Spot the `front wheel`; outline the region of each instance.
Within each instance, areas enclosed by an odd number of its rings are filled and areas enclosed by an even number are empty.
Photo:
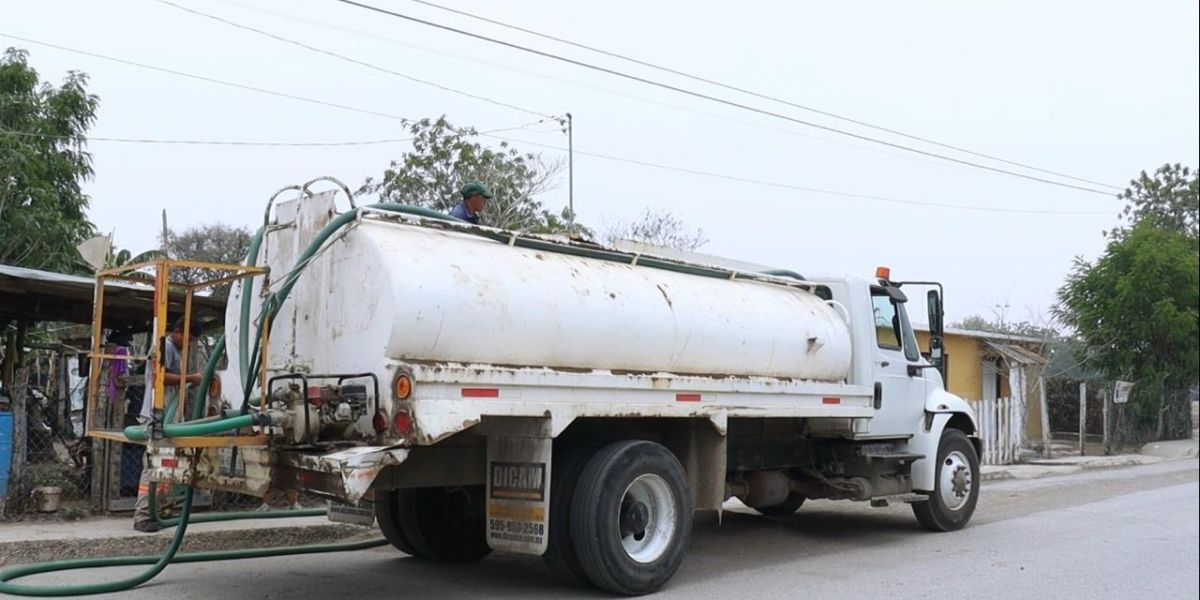
[[[570,518],[571,537],[580,562],[592,583],[603,590],[625,595],[640,595],[655,591],[671,578],[681,564],[691,533],[693,507],[684,471],[676,457],[665,447],[649,441],[627,440],[609,444],[591,457],[580,476],[575,490]]]
[[[928,530],[941,532],[962,529],[967,523],[973,514],[978,499],[979,461],[974,447],[963,432],[955,429],[946,429],[941,436],[937,456],[938,461],[935,474],[935,488],[927,501],[913,503],[912,508],[917,520]]]

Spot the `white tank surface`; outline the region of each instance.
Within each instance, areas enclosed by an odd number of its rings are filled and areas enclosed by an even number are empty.
[[[800,288],[757,281],[715,278],[512,246],[463,232],[371,219],[368,215],[309,263],[271,331],[270,367],[299,366],[318,373],[381,372],[387,360],[440,362],[721,376],[761,376],[833,382],[845,380],[851,364],[849,328],[838,312],[818,297]],[[301,244],[282,236],[265,244],[274,280],[289,270]],[[230,300],[230,365],[237,365],[236,330],[238,293]],[[314,231],[301,212],[299,231]]]

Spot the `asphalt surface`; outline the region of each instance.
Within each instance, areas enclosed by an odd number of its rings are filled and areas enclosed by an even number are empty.
[[[1200,598],[1198,566],[1200,497],[1196,459],[1030,480],[990,482],[983,488],[975,520],[963,531],[941,535],[921,531],[905,504],[876,509],[850,502],[811,502],[790,518],[772,520],[740,512],[725,512],[722,524],[713,516],[699,518],[688,557],[680,571],[655,598],[698,598],[955,597],[978,599],[1006,598]],[[409,558],[388,547],[361,552],[171,566],[152,583],[118,597],[133,599],[280,599],[297,600],[333,598],[603,598],[607,595],[558,583],[547,578],[539,558],[498,554],[472,565],[433,565]],[[133,572],[132,568],[70,573],[21,580],[30,583],[79,583]]]

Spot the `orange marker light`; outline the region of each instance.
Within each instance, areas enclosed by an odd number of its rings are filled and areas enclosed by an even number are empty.
[[[410,377],[402,374],[396,377],[393,389],[395,396],[400,399],[406,399],[412,394],[412,381]]]
[[[208,388],[208,394],[209,398],[219,398],[221,394],[222,388],[220,377],[214,374],[211,379]]]
[[[885,280],[890,280],[890,268],[882,266],[878,266],[876,270],[875,275],[877,278]]]

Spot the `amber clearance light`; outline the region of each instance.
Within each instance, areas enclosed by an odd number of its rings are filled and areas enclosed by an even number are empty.
[[[397,376],[394,381],[393,388],[394,393],[397,398],[403,400],[408,398],[412,394],[413,383],[411,378],[407,375],[402,374]]]

